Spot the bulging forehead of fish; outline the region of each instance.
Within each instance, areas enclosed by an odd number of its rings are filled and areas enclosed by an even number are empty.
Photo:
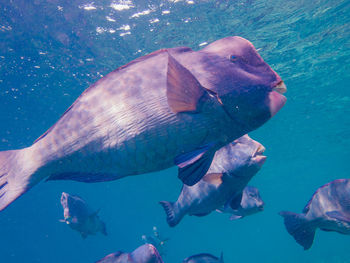
[[[70,207],[74,206],[79,203],[85,203],[80,197],[73,195],[71,195],[68,193],[63,192],[61,196],[61,202],[62,206],[65,206]]]
[[[202,52],[215,55],[221,58],[227,58],[226,62],[232,62],[223,64],[224,60],[216,66],[223,70],[223,74],[229,75],[228,78],[234,83],[236,88],[241,87],[243,91],[247,91],[247,88],[255,86],[262,86],[268,91],[281,82],[280,76],[274,71],[271,68],[262,58],[258,53],[252,43],[241,37],[236,36],[232,37],[228,37],[215,41],[203,49]],[[227,86],[219,86],[217,92],[222,94],[231,93],[232,84]]]
[[[64,213],[70,216],[74,216],[85,217],[92,213],[93,212],[91,209],[83,199],[78,196],[74,195],[71,195],[67,193],[62,193],[61,198],[61,204],[64,209]]]
[[[210,76],[210,83],[214,83],[214,85],[208,85],[207,88],[217,93],[225,109],[231,118],[241,125],[245,124],[250,129],[254,129],[260,126],[282,108],[287,99],[281,94],[287,90],[280,76],[263,60],[254,47],[249,41],[240,37],[228,37],[212,43],[205,48],[200,52],[208,54],[208,59],[202,59],[203,68],[212,73]]]
[[[132,259],[136,262],[154,263],[158,263],[163,262],[156,248],[156,247],[151,244],[145,244],[135,249],[131,254]]]
[[[265,149],[261,144],[256,141],[251,139],[248,135],[245,135],[231,143],[217,151],[214,158],[211,169],[214,172],[221,172],[236,173],[237,176],[239,172],[245,173],[244,169],[259,163],[259,169],[261,166],[260,162],[264,161],[266,157],[262,155]],[[259,160],[262,158],[263,160]]]
[[[242,200],[241,204],[243,208],[261,207],[264,206],[264,203],[260,195],[260,194],[259,190],[255,187],[251,186],[246,186],[243,191]]]
[[[256,155],[257,153],[261,153],[261,154],[265,151],[265,147],[260,143],[252,139],[246,134],[237,139],[233,142],[231,143],[231,147],[233,151],[238,151],[242,153],[242,155],[246,155],[251,157]]]
[[[252,196],[256,196],[260,197],[260,195],[259,191],[256,187],[250,186],[246,186],[244,189],[244,195],[245,193],[248,197],[249,195]]]

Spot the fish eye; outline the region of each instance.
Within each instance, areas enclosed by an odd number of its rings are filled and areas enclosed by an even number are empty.
[[[235,62],[238,58],[237,56],[233,55],[231,55],[229,59],[230,59],[231,62]]]

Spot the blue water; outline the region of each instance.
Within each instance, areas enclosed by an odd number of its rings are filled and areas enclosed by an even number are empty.
[[[305,252],[285,230],[282,219],[277,213],[282,210],[299,212],[318,187],[336,178],[349,178],[350,138],[350,0],[335,0],[285,1],[276,0],[206,1],[106,1],[18,0],[14,1],[0,0],[0,151],[29,146],[35,139],[49,128],[79,95],[85,89],[105,74],[135,58],[161,48],[180,46],[188,46],[194,49],[223,37],[237,35],[250,39],[265,60],[282,78],[288,87],[287,104],[273,119],[250,135],[265,146],[268,159],[259,174],[250,183],[259,188],[266,205],[265,211],[238,221],[230,221],[227,215],[215,213],[205,217],[186,217],[176,228],[169,228],[165,220],[165,214],[157,201],[176,199],[181,187],[176,168],[105,183],[87,184],[67,181],[40,183],[0,214],[0,262],[93,262],[112,252],[120,250],[131,251],[142,244],[141,234],[152,234],[152,227],[157,226],[160,234],[171,239],[166,243],[166,254],[163,258],[166,263],[176,263],[193,254],[207,252],[218,256],[223,250],[225,262],[288,262],[293,263],[326,262],[350,262],[350,237],[334,233],[318,231],[311,249]],[[92,207],[101,208],[100,215],[107,225],[108,236],[96,235],[83,240],[78,233],[58,221],[64,216],[59,200],[62,191],[82,196]]]

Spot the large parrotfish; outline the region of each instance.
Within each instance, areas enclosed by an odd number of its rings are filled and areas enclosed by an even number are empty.
[[[289,234],[293,236],[297,243],[301,245],[306,250],[312,246],[316,230],[319,228],[321,230],[331,232],[336,232],[347,235],[350,235],[350,179],[338,179],[324,185],[317,189],[301,213],[296,213],[285,211],[280,212],[280,215],[283,216],[285,226]]]
[[[167,218],[167,223],[172,227],[176,226],[182,219],[185,215],[204,216],[209,214],[216,209],[221,209],[225,210],[229,207],[236,210],[239,210],[242,202],[243,192],[248,183],[256,173],[260,170],[266,159],[263,153],[265,149],[260,143],[251,139],[248,135],[244,135],[233,142],[217,151],[208,172],[199,182],[192,186],[183,185],[181,192],[176,202],[161,201],[160,203],[164,208]]]
[[[179,177],[185,184],[192,185],[199,181],[206,173],[217,150],[237,138],[261,126],[282,108],[287,100],[282,94],[286,89],[282,79],[264,61],[250,42],[240,37],[228,37],[217,41],[198,51],[194,51],[186,47],[163,49],[137,59],[108,74],[90,87],[75,101],[52,127],[27,148],[0,152],[0,211],[43,179],[52,180],[72,180],[86,182],[96,182],[114,180],[131,175],[147,173],[164,169],[175,165],[179,166]]]

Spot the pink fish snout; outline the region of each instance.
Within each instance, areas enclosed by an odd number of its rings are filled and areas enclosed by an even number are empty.
[[[256,165],[260,168],[262,167],[265,162],[267,157],[263,155],[263,154],[266,149],[264,146],[256,141],[254,141],[257,147],[252,159]]]
[[[272,117],[283,107],[286,102],[287,98],[283,95],[287,90],[286,86],[283,81],[280,81],[277,85],[273,87],[272,91],[270,92],[268,96],[268,100],[267,104],[269,105],[270,112]]]

